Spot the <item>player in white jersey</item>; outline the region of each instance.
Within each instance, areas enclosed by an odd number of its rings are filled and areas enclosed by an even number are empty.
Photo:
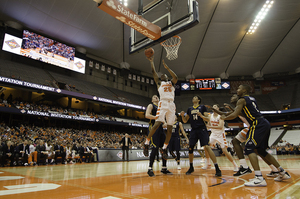
[[[211,146],[215,146],[216,143],[218,143],[221,147],[222,150],[225,155],[230,161],[233,165],[234,167],[233,171],[237,172],[239,169],[238,165],[235,162],[233,158],[229,152],[227,150],[228,146],[227,144],[224,126],[224,120],[221,119],[219,114],[217,114],[214,110],[214,113],[209,116],[206,117],[201,114],[202,119],[208,122],[207,127],[209,129],[211,129],[210,141],[209,141]],[[219,110],[219,105],[216,104],[212,106],[215,110]]]
[[[160,98],[156,115],[155,123],[151,129],[145,142],[144,147],[143,153],[147,158],[149,155],[149,146],[150,140],[152,136],[156,131],[161,124],[166,120],[167,126],[167,131],[166,138],[163,147],[161,151],[163,159],[167,159],[167,147],[171,137],[173,124],[175,120],[175,113],[176,109],[174,101],[175,90],[174,86],[177,82],[178,79],[176,74],[166,65],[164,61],[163,62],[164,67],[166,68],[172,77],[171,81],[166,74],[161,75],[160,81],[154,65],[154,56],[151,57],[146,59],[150,60],[153,77],[159,91]]]

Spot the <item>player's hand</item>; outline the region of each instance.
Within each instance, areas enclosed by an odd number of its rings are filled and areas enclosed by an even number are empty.
[[[168,69],[169,68],[166,64],[164,60],[162,62],[165,68]]]
[[[225,115],[221,115],[220,119],[225,120],[226,116]]]
[[[231,106],[229,104],[225,103],[224,104],[225,108],[230,109]]]
[[[187,144],[189,144],[189,140],[188,139],[186,140]]]
[[[202,116],[203,116],[201,112],[198,112],[197,115],[201,117]]]
[[[183,111],[181,111],[180,114],[182,117],[184,116],[185,112]]]

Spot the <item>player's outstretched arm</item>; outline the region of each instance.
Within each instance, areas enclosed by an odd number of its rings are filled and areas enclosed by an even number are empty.
[[[243,108],[246,103],[245,99],[243,98],[242,98],[238,100],[237,105],[234,111],[235,112],[233,112],[229,115],[227,116],[223,115],[222,114],[221,119],[226,120],[230,120],[234,119],[240,115],[238,114],[241,114]]]
[[[154,80],[158,88],[160,85],[160,83],[159,78],[154,65],[154,56],[153,56],[149,58],[147,58],[150,62],[151,66],[151,70],[153,75]]]
[[[205,105],[206,108],[210,109],[220,115],[225,115],[226,116],[230,115],[233,111],[229,112],[223,112],[219,110],[217,110],[212,107],[208,105]]]
[[[174,85],[177,83],[178,79],[177,75],[168,67],[164,61],[163,59],[163,64],[164,66],[168,71],[172,77],[172,80],[171,80]]]
[[[179,125],[181,133],[183,134],[187,141],[188,144],[189,142],[189,140],[184,130],[183,126],[181,122],[179,122]]]
[[[209,116],[205,116],[200,112],[198,112],[197,115],[201,117],[204,121],[209,122],[210,120]]]
[[[189,121],[189,116],[187,113],[186,116],[184,111],[181,111],[180,114],[182,118],[182,121],[185,123],[187,123],[188,119]]]

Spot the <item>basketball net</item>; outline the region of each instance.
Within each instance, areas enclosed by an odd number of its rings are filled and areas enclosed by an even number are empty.
[[[180,46],[182,41],[180,37],[176,35],[172,37],[171,37],[168,39],[160,43],[165,49],[167,53],[167,59],[172,60],[174,60],[178,58],[178,50]]]

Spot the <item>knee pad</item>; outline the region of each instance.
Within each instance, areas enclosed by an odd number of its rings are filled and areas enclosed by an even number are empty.
[[[189,154],[193,154],[194,148],[196,146],[190,146],[189,149]]]

